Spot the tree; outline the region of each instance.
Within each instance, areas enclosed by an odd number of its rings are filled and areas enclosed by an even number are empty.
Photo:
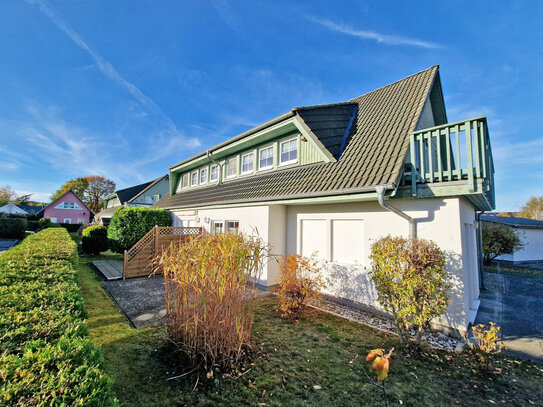
[[[533,219],[543,219],[543,196],[536,197],[532,196],[526,203],[526,204],[522,206],[519,214],[521,217]]]
[[[0,188],[0,206],[3,206],[7,204],[13,200],[16,194],[15,190],[10,189],[12,188],[8,185],[5,186]]]
[[[104,197],[114,192],[117,185],[112,181],[101,176],[87,176],[86,179],[88,183],[88,186],[85,191],[84,198],[86,204],[93,212],[97,213],[102,209],[103,205],[102,201]]]
[[[87,177],[79,177],[77,178],[68,180],[66,183],[61,186],[61,188],[56,191],[51,197],[51,201],[53,201],[71,189],[80,199],[84,200],[84,195],[89,185]]]
[[[488,265],[497,257],[504,254],[512,254],[517,250],[521,249],[524,245],[521,240],[517,232],[511,227],[506,225],[489,222],[483,222],[482,227],[482,235],[483,257],[484,264]]]
[[[372,244],[370,258],[372,262],[370,277],[375,285],[380,304],[393,315],[394,320],[401,344],[408,344],[410,337],[409,330],[413,324],[417,326],[416,345],[420,345],[424,329],[428,326],[431,320],[443,315],[450,301],[450,287],[449,278],[445,268],[446,256],[434,242],[422,239],[407,239],[403,237],[396,237],[388,236],[378,240]]]
[[[95,213],[99,212],[102,209],[103,205],[102,201],[104,197],[114,192],[117,185],[113,181],[101,176],[85,176],[69,180],[58,189],[52,196],[52,201],[56,199],[69,190],[71,190]]]

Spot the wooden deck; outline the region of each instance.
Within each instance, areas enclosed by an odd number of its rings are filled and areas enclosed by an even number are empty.
[[[117,280],[123,278],[123,260],[101,260],[92,262],[93,266],[97,268],[104,276],[108,280]]]

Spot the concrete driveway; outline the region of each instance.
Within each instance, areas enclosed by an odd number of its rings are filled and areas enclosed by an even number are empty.
[[[475,323],[482,323],[486,324],[490,321],[496,322],[502,329],[502,340],[506,348],[505,352],[523,358],[543,363],[543,276],[504,272],[497,273],[491,272],[483,272],[486,290],[481,291],[480,298],[481,302]]]

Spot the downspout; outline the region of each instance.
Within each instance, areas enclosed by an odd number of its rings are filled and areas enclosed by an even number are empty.
[[[409,238],[416,238],[416,229],[415,220],[405,213],[394,207],[386,203],[384,195],[386,190],[384,186],[376,186],[375,189],[377,193],[379,205],[385,209],[398,215],[405,219],[409,222]]]
[[[483,262],[482,239],[482,229],[481,216],[485,211],[475,212],[476,230],[477,256],[478,264],[479,286],[479,290],[485,290],[484,282],[483,277]]]
[[[219,162],[212,158],[212,154],[209,149],[208,151],[207,149],[206,154],[207,158],[212,162],[218,166],[219,170],[219,177],[218,184],[222,184],[222,166]]]

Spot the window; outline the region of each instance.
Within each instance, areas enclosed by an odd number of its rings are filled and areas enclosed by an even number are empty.
[[[208,167],[200,170],[200,185],[206,184],[207,182]]]
[[[65,218],[64,221],[65,224],[70,224],[72,223],[70,218]]]
[[[274,147],[270,146],[265,148],[260,149],[259,154],[259,169],[261,170],[271,168],[273,167],[273,148]]]
[[[159,201],[160,199],[160,194],[155,194],[153,198],[154,202],[155,203]]]
[[[280,162],[282,165],[297,162],[297,137],[280,143]]]
[[[235,177],[237,174],[237,157],[233,158],[231,158],[227,160],[226,169],[226,177],[228,178]]]
[[[189,174],[187,173],[183,175],[182,182],[182,187],[183,189],[188,187],[189,185]]]
[[[191,173],[190,183],[191,187],[197,186],[198,176],[198,171],[195,171]]]
[[[242,166],[242,174],[246,174],[254,172],[253,171],[254,154],[252,152],[243,155],[241,160]]]
[[[212,165],[210,169],[210,182],[214,182],[218,180],[219,170],[219,166],[217,165]]]
[[[212,221],[211,228],[212,233],[218,234],[223,232],[223,221]]]
[[[77,224],[78,223],[79,224],[83,224],[84,223],[84,219],[82,218],[78,218]]]
[[[55,217],[50,217],[51,222],[53,223],[57,223],[57,218]]]
[[[77,203],[73,202],[61,202],[60,204],[55,207],[58,209],[81,209],[81,208]]]
[[[238,232],[239,228],[239,221],[226,221],[226,232],[235,234]]]

